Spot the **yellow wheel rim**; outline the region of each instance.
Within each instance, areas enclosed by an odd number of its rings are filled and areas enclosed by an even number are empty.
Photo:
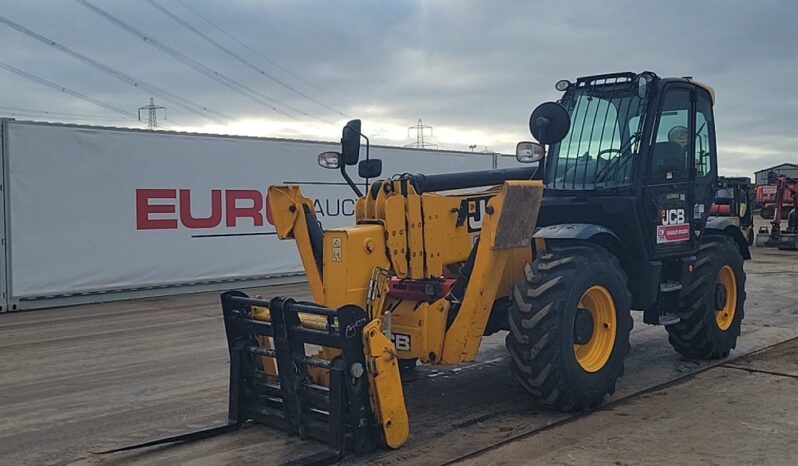
[[[737,288],[734,272],[730,266],[726,265],[721,268],[718,277],[718,283],[723,285],[725,292],[725,298],[722,302],[722,306],[717,306],[715,317],[716,323],[721,330],[727,330],[731,325],[734,319],[736,310]]]
[[[574,350],[577,361],[584,370],[590,372],[597,372],[606,364],[613,350],[617,328],[616,309],[611,295],[605,287],[596,285],[585,291],[580,300],[578,307],[589,312],[593,321],[593,331],[589,340],[583,345],[574,344]]]

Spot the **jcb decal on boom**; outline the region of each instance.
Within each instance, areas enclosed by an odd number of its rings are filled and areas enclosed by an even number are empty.
[[[394,344],[396,350],[401,351],[410,351],[411,347],[411,339],[410,335],[403,334],[391,333],[390,339]]]
[[[493,196],[479,196],[481,197],[466,198],[461,203],[460,212],[464,212],[466,214],[467,226],[467,232],[472,233],[481,231],[486,213],[488,200]]]

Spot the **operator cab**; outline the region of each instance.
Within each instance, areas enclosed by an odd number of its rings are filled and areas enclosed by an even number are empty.
[[[610,230],[625,244],[632,248],[632,256],[653,259],[697,250],[699,236],[707,220],[717,179],[712,90],[688,78],[660,78],[652,72],[637,73],[620,73],[579,78],[573,83],[561,80],[556,87],[565,92],[558,102],[568,115],[571,124],[561,140],[550,144],[545,161],[544,182],[547,191],[541,216],[542,225],[558,225],[573,222],[597,224]],[[536,121],[530,121],[534,135]]]
[[[618,257],[627,274],[636,309],[665,308],[662,293],[676,296],[689,275],[708,223],[710,211],[717,187],[717,160],[713,111],[714,95],[712,89],[689,78],[661,78],[652,72],[607,74],[579,78],[574,82],[562,80],[555,87],[564,94],[557,102],[538,107],[530,119],[530,129],[539,142],[548,146],[543,172],[545,192],[538,224],[543,227],[535,236],[547,240],[589,240],[609,249]],[[646,322],[662,323],[671,317],[646,312]],[[747,256],[747,248],[741,234],[743,256]],[[557,139],[548,137],[558,129]],[[660,284],[653,290],[650,283]]]

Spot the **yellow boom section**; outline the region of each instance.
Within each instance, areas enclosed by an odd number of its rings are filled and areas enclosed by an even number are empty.
[[[409,430],[398,367],[400,360],[418,360],[423,363],[452,364],[475,360],[490,316],[498,299],[509,296],[511,287],[523,272],[523,264],[532,257],[531,244],[543,192],[542,182],[530,180],[506,181],[501,185],[464,193],[418,193],[407,179],[378,180],[356,204],[356,225],[322,231],[316,219],[312,201],[304,197],[297,186],[272,186],[269,190],[269,206],[272,220],[280,239],[295,239],[315,302],[332,309],[354,305],[365,311],[367,320],[362,335],[370,402],[384,445],[395,448],[406,441]],[[305,328],[324,331],[330,324],[323,316],[300,316],[299,324]],[[310,369],[307,374],[318,384],[326,385],[331,382],[324,371]],[[315,356],[330,361],[342,354],[338,349],[323,347]],[[255,308],[254,319],[270,321],[268,308]],[[274,372],[274,359],[264,356],[263,366],[266,372]],[[258,343],[264,348],[271,348],[268,339],[263,337]]]

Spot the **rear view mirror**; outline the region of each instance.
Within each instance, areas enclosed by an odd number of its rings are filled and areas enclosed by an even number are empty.
[[[518,162],[525,163],[531,163],[541,161],[545,156],[546,151],[544,146],[538,143],[525,141],[526,142],[519,142],[516,147],[516,158]]]
[[[337,169],[341,167],[342,163],[342,157],[340,153],[336,152],[323,152],[318,155],[318,163],[322,168],[333,169]]]
[[[359,158],[360,152],[361,120],[356,119],[348,122],[343,129],[341,141],[342,150],[341,154],[343,158],[343,163],[347,165],[357,165]]]
[[[375,178],[380,176],[382,171],[382,161],[379,159],[371,159],[369,160],[364,160],[359,162],[358,167],[358,175],[362,178],[368,179],[369,178]]]
[[[555,102],[547,102],[540,105],[535,109],[530,117],[529,125],[532,135],[542,144],[555,144],[559,142],[567,135],[571,124],[570,117],[566,109],[561,105]]]

